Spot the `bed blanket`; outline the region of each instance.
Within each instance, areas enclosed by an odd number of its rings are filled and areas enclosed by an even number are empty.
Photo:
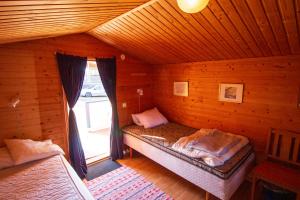
[[[229,133],[225,133],[221,131],[214,129],[201,129],[190,136],[182,137],[171,147],[175,150],[194,158],[202,158],[208,165],[213,166],[217,166],[222,165],[236,153],[242,148],[249,143],[248,139],[246,137]]]
[[[94,199],[86,187],[67,161],[62,155],[57,155],[51,157],[8,168],[0,170],[0,200],[24,200],[22,199],[35,200],[51,199],[60,200],[92,200]]]

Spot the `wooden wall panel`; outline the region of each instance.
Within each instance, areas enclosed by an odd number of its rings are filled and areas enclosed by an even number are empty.
[[[300,56],[288,56],[286,57],[277,57],[235,60],[202,62],[162,65],[155,65],[153,73],[153,103],[171,120],[197,128],[218,128],[222,130],[244,135],[250,138],[258,151],[263,151],[266,144],[267,135],[271,127],[292,130],[300,132],[300,108],[297,108],[297,102],[300,85]],[[242,104],[238,104],[218,101],[218,91],[219,83],[244,83],[244,96]],[[173,81],[189,81],[189,97],[183,97],[173,96]]]
[[[143,63],[129,56],[123,61],[119,60],[121,52],[110,46],[86,34],[79,34],[61,37],[31,41],[27,42],[0,45],[0,89],[1,93],[0,102],[0,146],[3,145],[3,138],[19,137],[24,138],[43,139],[50,138],[67,150],[67,138],[63,94],[54,53],[58,51],[74,55],[88,56],[92,58],[97,57],[108,57],[117,56],[117,88],[119,115],[121,126],[132,122],[130,114],[138,111],[138,100],[136,90],[138,88],[144,88],[144,94],[141,107],[144,109],[151,107],[151,76],[150,67]],[[22,102],[13,110],[8,104],[11,98],[18,93]],[[123,109],[120,104],[127,101],[127,108]]]

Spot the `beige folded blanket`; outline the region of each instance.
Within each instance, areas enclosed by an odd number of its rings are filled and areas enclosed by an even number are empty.
[[[229,151],[232,147],[239,143],[241,139],[238,137],[232,134],[225,133],[216,129],[200,129],[200,130],[193,134],[189,136],[182,138],[175,143],[179,146],[176,147],[185,148],[190,150],[194,150],[203,151],[212,155],[216,156],[220,156],[224,154]]]
[[[200,158],[204,160],[204,162],[213,167],[222,165],[233,156],[242,148],[250,142],[246,137],[229,133],[220,133],[214,129],[203,129],[203,128],[195,133],[189,136],[180,138],[177,142],[173,144],[172,148],[175,150],[193,158]]]
[[[240,138],[235,136],[235,135],[225,133],[221,131],[215,129],[209,134],[203,135],[203,134],[195,140],[194,140],[187,144],[187,148],[194,149],[201,151],[204,151],[211,154],[215,156],[220,156],[226,153],[234,146],[239,143],[241,139]]]

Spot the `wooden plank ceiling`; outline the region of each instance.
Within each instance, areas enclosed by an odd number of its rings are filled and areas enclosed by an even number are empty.
[[[144,3],[149,0],[0,0],[0,44],[10,42],[35,39],[82,32],[85,32],[124,13]]]
[[[201,13],[191,14],[184,13],[177,7],[176,0],[157,0],[140,7],[97,27],[88,33],[122,50],[154,64],[165,63],[174,63],[200,61],[244,58],[274,56],[296,54],[300,54],[299,40],[300,18],[300,0],[210,0],[208,7],[204,9]]]

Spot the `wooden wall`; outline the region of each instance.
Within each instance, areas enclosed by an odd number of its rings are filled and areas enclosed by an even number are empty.
[[[244,135],[250,138],[258,151],[263,151],[266,144],[266,137],[271,127],[287,129],[300,132],[300,108],[297,108],[297,104],[300,86],[300,56],[289,57],[275,57],[224,61],[204,62],[164,65],[158,65],[154,67],[153,103],[171,120],[194,127],[218,128],[222,130]],[[228,103],[218,101],[218,89],[219,83],[244,83],[244,98],[242,104]],[[173,81],[189,81],[189,97],[183,97],[173,96]]]
[[[19,137],[24,138],[43,139],[50,138],[67,150],[67,140],[63,94],[54,53],[58,51],[70,54],[92,57],[108,57],[117,56],[117,90],[120,122],[122,126],[131,122],[130,113],[138,111],[138,97],[136,91],[137,88],[144,88],[144,95],[141,107],[144,109],[151,106],[151,87],[150,83],[151,79],[150,68],[143,63],[127,56],[125,61],[119,60],[121,52],[110,46],[86,34],[78,34],[55,38],[0,45],[0,89],[1,93],[0,100],[0,146],[3,145],[3,138]],[[19,93],[21,103],[14,109],[8,106],[10,99]],[[121,102],[127,102],[127,109],[121,108]]]
[[[63,94],[56,63],[54,52],[58,51],[70,54],[92,57],[110,57],[116,55],[118,68],[117,77],[117,84],[118,106],[121,126],[131,123],[131,113],[139,112],[136,88],[144,88],[144,94],[141,98],[141,110],[157,105],[167,117],[171,120],[197,128],[205,127],[217,128],[227,131],[248,136],[255,144],[256,150],[260,151],[264,149],[267,134],[271,127],[300,131],[300,109],[296,107],[299,96],[300,82],[300,56],[293,56],[217,61],[150,66],[127,55],[125,61],[119,60],[121,52],[86,34],[76,34],[67,36],[24,42],[0,45],[0,146],[3,145],[3,138],[18,137],[41,139],[51,138],[66,150],[67,140]],[[244,83],[244,102],[240,104],[222,102],[218,101],[218,83]],[[189,97],[181,97],[173,96],[173,83],[175,81],[189,81]],[[21,97],[21,102],[16,109],[9,108],[8,103],[17,93]],[[127,102],[127,108],[122,108],[122,102]]]

